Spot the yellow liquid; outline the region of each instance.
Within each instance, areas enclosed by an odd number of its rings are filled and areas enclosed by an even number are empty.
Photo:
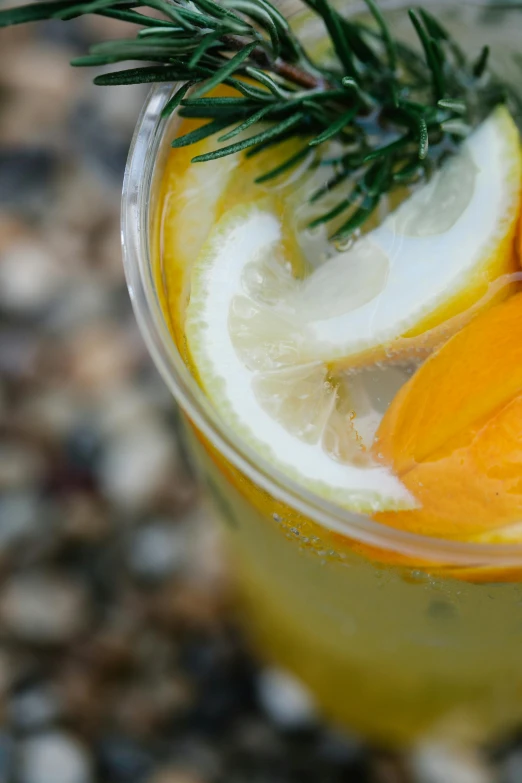
[[[477,742],[503,733],[522,719],[522,663],[519,656],[522,639],[522,584],[476,584],[451,578],[434,578],[422,571],[383,565],[355,552],[349,543],[317,526],[257,488],[199,438],[191,437],[192,449],[215,507],[225,524],[226,536],[233,559],[247,627],[256,648],[267,658],[288,668],[310,688],[327,719],[388,745],[406,744],[422,737],[438,737],[456,742]]]
[[[206,485],[225,526],[250,633],[260,653],[293,671],[313,692],[321,709],[330,719],[385,743],[401,744],[429,734],[473,741],[504,732],[522,719],[522,584],[493,582],[499,576],[491,573],[483,585],[458,577],[458,571],[425,571],[384,552],[373,552],[321,527],[268,495],[232,466],[188,423],[192,449]],[[225,188],[210,163],[204,190],[196,172],[189,172],[190,158],[201,151],[192,147],[170,152],[164,173],[156,218],[155,257],[158,287],[166,319],[178,348],[190,366],[183,327],[191,263],[215,221],[234,205],[269,198],[284,221],[285,249],[297,274],[304,262],[294,237],[291,206],[292,188],[265,191],[252,183],[256,166],[264,164],[257,158],[232,163]],[[186,132],[191,126],[186,122],[179,132]]]

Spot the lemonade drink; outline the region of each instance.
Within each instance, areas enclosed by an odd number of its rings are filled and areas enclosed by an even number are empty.
[[[191,448],[225,527],[251,634],[262,654],[289,668],[311,689],[324,713],[333,720],[390,744],[433,734],[475,740],[504,732],[522,718],[522,554],[519,544],[522,513],[522,352],[517,335],[521,301],[518,238],[521,167],[516,99],[489,115],[427,186],[398,190],[365,226],[364,235],[342,247],[329,244],[324,227],[307,228],[314,220],[314,194],[323,186],[328,168],[304,159],[283,176],[261,186],[253,181],[295,152],[292,141],[251,158],[240,155],[193,166],[190,159],[209,150],[207,139],[192,147],[168,151],[169,139],[196,126],[195,121],[175,119],[167,130],[156,118],[168,94],[158,93],[139,133],[127,178],[131,222],[140,210],[145,235],[127,237],[129,264],[137,238],[151,263],[134,281],[150,314],[140,316],[163,373],[174,387],[186,415]],[[465,45],[490,42],[496,69],[512,84],[519,78],[520,11],[466,5],[438,7],[439,16]],[[403,11],[387,15],[400,36],[407,38]],[[145,167],[145,184],[133,185],[133,175]],[[148,163],[143,160],[143,144],[149,144]]]

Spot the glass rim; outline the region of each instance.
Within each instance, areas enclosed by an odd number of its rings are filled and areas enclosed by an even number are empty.
[[[229,431],[187,367],[177,348],[165,320],[156,291],[151,254],[151,197],[160,150],[169,121],[161,116],[162,110],[172,93],[173,85],[153,86],[144,105],[137,123],[130,149],[125,173],[122,198],[121,235],[125,273],[131,301],[140,331],[157,368],[180,407],[196,427],[222,455],[259,487],[324,528],[366,545],[405,556],[412,559],[411,567],[450,565],[456,567],[522,566],[522,544],[502,544],[456,541],[425,536],[396,529],[374,521],[364,515],[351,512],[313,493],[275,468],[252,448]]]

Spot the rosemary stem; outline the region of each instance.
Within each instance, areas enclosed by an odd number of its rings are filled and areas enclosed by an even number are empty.
[[[308,89],[326,89],[328,86],[325,79],[319,75],[314,74],[284,60],[281,57],[271,61],[262,47],[258,45],[250,54],[250,59],[254,61],[256,65],[262,68],[273,72],[290,82],[300,87]],[[236,35],[224,34],[221,39],[226,46],[230,49],[236,51],[243,49],[248,42],[246,38]]]

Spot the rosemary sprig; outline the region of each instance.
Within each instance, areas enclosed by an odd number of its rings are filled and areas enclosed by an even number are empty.
[[[368,24],[346,18],[327,0],[304,0],[310,11],[322,19],[330,39],[335,62],[326,64],[310,56],[282,14],[267,0],[46,0],[0,11],[0,27],[47,19],[70,19],[86,14],[98,14],[140,26],[136,37],[93,45],[88,54],[72,61],[73,66],[100,66],[132,60],[153,64],[102,74],[93,81],[101,85],[170,82],[181,82],[162,111],[166,117],[177,108],[182,116],[204,119],[206,123],[173,141],[175,147],[187,146],[213,135],[221,144],[212,152],[193,158],[198,163],[246,150],[248,157],[291,138],[301,139],[296,151],[276,167],[259,175],[258,183],[277,178],[307,158],[334,167],[331,177],[310,199],[319,205],[326,194],[338,189],[339,198],[312,221],[311,226],[338,220],[333,239],[344,239],[363,226],[382,198],[396,186],[411,183],[437,167],[464,137],[506,94],[487,72],[489,50],[487,46],[470,62],[445,28],[428,11],[411,9],[409,15],[420,44],[417,50],[394,38],[376,0],[365,0],[372,21]],[[224,98],[208,94],[220,83],[235,89],[237,97]],[[333,141],[340,152],[329,158]]]

